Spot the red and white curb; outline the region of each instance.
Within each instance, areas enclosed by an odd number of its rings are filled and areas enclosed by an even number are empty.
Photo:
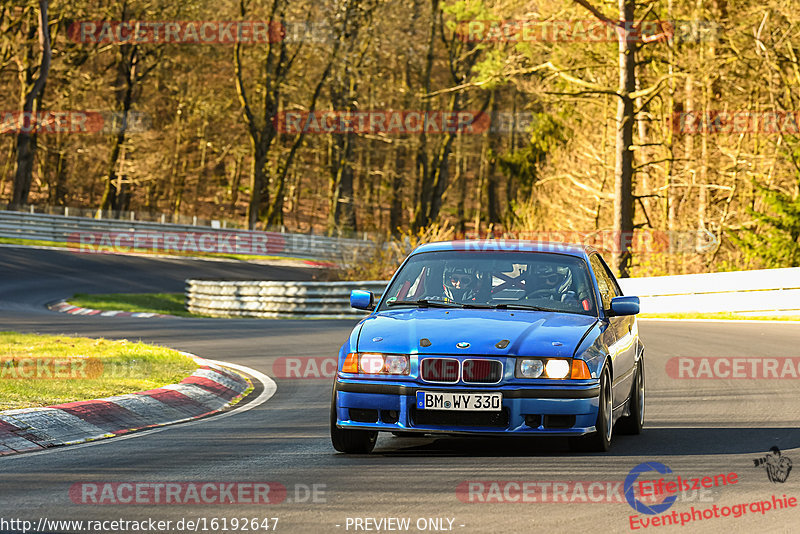
[[[53,311],[75,315],[111,317],[158,318],[170,318],[177,317],[172,315],[142,312],[110,311],[79,307],[72,305],[64,300],[48,305],[48,308]]]
[[[68,403],[42,408],[32,408],[0,411],[0,456],[40,450],[61,445],[70,445],[103,439],[129,433],[134,431],[194,420],[220,411],[242,397],[251,384],[244,375],[206,360],[194,357],[202,366],[181,382],[152,390],[100,399]]]

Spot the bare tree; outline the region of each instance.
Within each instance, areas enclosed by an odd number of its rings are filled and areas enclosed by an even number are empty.
[[[50,68],[52,55],[50,33],[48,22],[48,0],[39,0],[38,19],[38,30],[34,30],[33,24],[29,25],[28,36],[32,37],[34,31],[38,31],[39,41],[41,52],[39,64],[35,65],[33,61],[33,52],[29,49],[19,63],[20,78],[23,85],[22,108],[23,117],[30,116],[37,111],[41,104],[41,98]],[[7,209],[15,210],[27,203],[32,180],[36,135],[35,127],[30,133],[23,128],[17,133],[16,142],[17,168],[14,178],[12,198]],[[35,119],[31,119],[32,124],[36,124]]]

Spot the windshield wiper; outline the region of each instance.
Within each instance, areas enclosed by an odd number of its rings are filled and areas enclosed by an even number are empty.
[[[511,303],[503,303],[492,306],[495,308],[498,309],[512,309],[529,310],[549,312],[566,312],[563,310],[550,308],[532,305],[525,304]]]
[[[463,305],[455,302],[453,302],[425,299],[419,299],[417,300],[396,300],[387,302],[387,306],[402,305],[413,305],[421,307],[457,308],[463,307]]]

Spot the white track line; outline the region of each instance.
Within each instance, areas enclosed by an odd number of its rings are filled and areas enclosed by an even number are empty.
[[[238,370],[248,375],[262,384],[264,388],[257,398],[223,413],[206,417],[198,420],[181,423],[169,424],[162,427],[101,440],[74,445],[50,448],[40,451],[0,456],[0,463],[6,461],[13,461],[18,458],[25,458],[81,448],[114,443],[124,440],[140,437],[164,431],[179,425],[183,427],[201,424],[211,419],[217,420],[246,412],[263,404],[273,396],[277,390],[277,384],[268,376],[251,368],[232,363],[208,359],[204,361]]]
[[[784,324],[793,325],[800,324],[800,321],[788,320],[761,320],[739,319],[713,319],[691,318],[681,319],[667,318],[643,317],[636,320],[641,321],[682,322],[696,322],[713,323],[756,324]]]

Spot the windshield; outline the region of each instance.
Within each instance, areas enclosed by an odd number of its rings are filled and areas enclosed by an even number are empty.
[[[597,316],[593,289],[586,264],[582,258],[560,254],[529,252],[485,252],[443,251],[422,253],[412,256],[399,272],[387,290],[379,310],[407,307],[443,307],[535,309]]]

